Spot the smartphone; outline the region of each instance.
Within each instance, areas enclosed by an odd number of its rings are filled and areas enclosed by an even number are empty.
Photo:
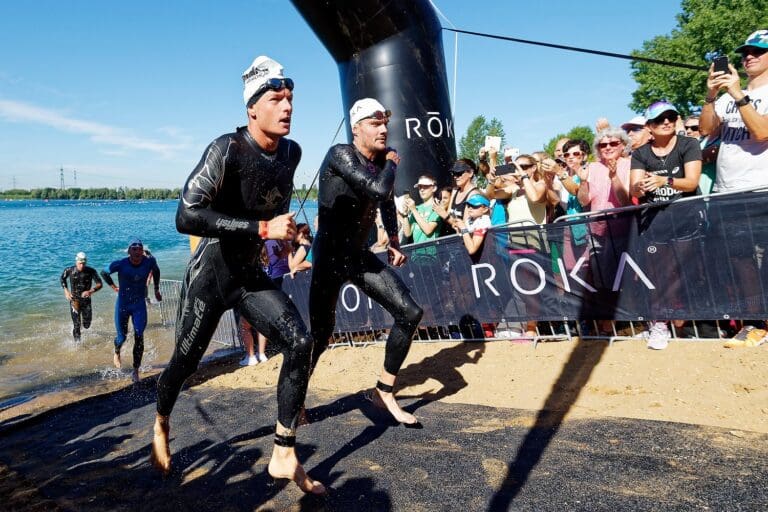
[[[503,165],[495,167],[495,174],[498,176],[515,173],[517,169],[514,164],[507,164]]]
[[[727,56],[718,56],[713,60],[714,68],[714,72],[723,72],[730,75],[730,70],[728,64],[729,64]]]

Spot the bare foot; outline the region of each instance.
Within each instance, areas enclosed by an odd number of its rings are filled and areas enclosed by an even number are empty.
[[[169,416],[162,416],[158,414],[153,428],[154,434],[152,445],[151,461],[153,466],[161,472],[165,476],[169,474],[171,469],[171,457],[169,445]]]
[[[316,495],[323,495],[327,493],[325,486],[320,482],[312,479],[307,475],[303,467],[299,462],[297,458],[293,447],[289,447],[275,446],[272,456],[268,466],[268,472],[274,479],[288,479],[294,481],[297,485],[304,493]]]
[[[122,368],[121,367],[121,358],[119,353],[115,353],[113,359],[114,366],[118,369]]]
[[[419,423],[415,416],[401,409],[398,404],[393,393],[387,393],[375,387],[371,394],[372,400],[375,406],[386,410],[393,416],[395,420],[406,425],[414,425]]]

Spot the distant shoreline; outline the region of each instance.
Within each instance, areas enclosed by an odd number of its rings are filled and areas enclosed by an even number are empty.
[[[181,188],[168,189],[156,188],[127,188],[123,187],[115,188],[79,188],[75,187],[60,189],[48,187],[32,189],[13,189],[5,191],[0,191],[0,200],[41,200],[45,201],[58,200],[78,201],[99,200],[114,200],[118,201],[131,200],[178,200],[181,195]],[[317,189],[303,187],[295,190],[292,198],[300,201],[304,199],[317,200]]]

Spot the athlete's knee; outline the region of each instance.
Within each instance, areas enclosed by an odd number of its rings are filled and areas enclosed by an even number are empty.
[[[308,333],[296,337],[293,342],[292,345],[294,353],[309,356],[314,348],[315,344],[313,337]]]
[[[399,323],[411,326],[417,326],[419,323],[423,315],[423,309],[415,303],[411,303],[401,310],[396,317],[396,321]]]

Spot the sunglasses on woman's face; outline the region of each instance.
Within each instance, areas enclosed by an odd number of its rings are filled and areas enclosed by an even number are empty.
[[[608,142],[602,142],[597,144],[598,149],[605,149],[609,147],[614,148],[620,146],[622,143],[619,141],[612,141]]]
[[[575,152],[564,153],[564,157],[567,158],[572,157],[577,158],[582,156],[583,154],[582,152],[578,151],[573,151]]]
[[[674,112],[668,112],[659,116],[652,120],[651,119],[651,124],[658,125],[662,124],[666,121],[673,123],[677,122],[679,115]]]
[[[756,56],[754,57],[759,57],[768,52],[768,49],[755,47],[746,47],[740,51],[742,60],[749,55]]]
[[[522,170],[526,171],[536,166],[536,163],[531,163],[527,164],[518,164]]]

